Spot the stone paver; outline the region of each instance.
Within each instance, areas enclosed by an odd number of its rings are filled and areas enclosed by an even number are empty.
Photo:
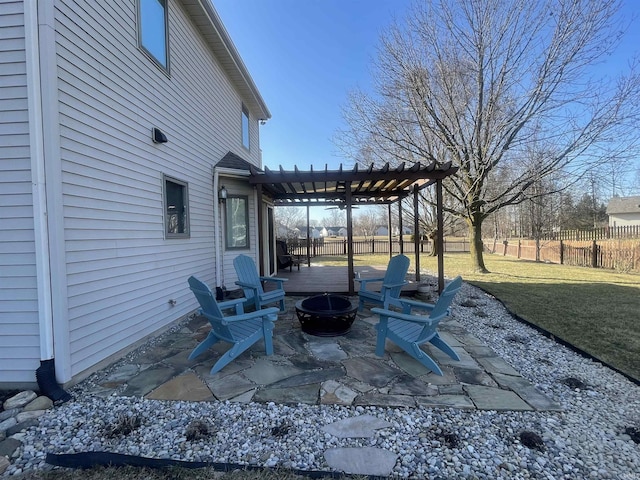
[[[505,388],[509,388],[516,393],[531,406],[538,410],[550,410],[558,411],[563,409],[558,403],[552,401],[546,396],[540,392],[529,382],[521,376],[514,376],[495,373],[493,376],[501,387]]]
[[[364,447],[360,448],[340,448],[330,449],[325,452],[325,460],[333,469],[350,474],[364,475],[385,476],[390,475],[397,460],[397,455],[389,451],[373,447]]]
[[[288,388],[269,388],[262,390],[258,390],[254,395],[253,400],[259,402],[272,402],[284,404],[294,404],[298,403],[311,404],[318,404],[319,396],[320,384],[299,386],[298,387]]]
[[[387,385],[396,377],[402,374],[400,370],[392,368],[378,359],[364,358],[353,358],[344,361],[343,364],[346,367],[348,375],[361,381],[372,385],[376,387],[383,387]]]
[[[235,397],[229,399],[230,402],[243,403],[248,403],[252,401],[254,395],[257,390],[255,387],[254,389],[253,389]]]
[[[308,347],[313,356],[321,360],[333,362],[339,362],[349,357],[342,349],[338,343],[316,342],[309,342]]]
[[[441,395],[430,397],[416,397],[416,402],[418,406],[435,407],[448,407],[464,409],[474,409],[475,407],[474,403],[465,395],[453,395],[441,394]]]
[[[356,405],[366,406],[393,407],[415,407],[416,403],[413,396],[407,395],[393,395],[381,393],[367,393],[357,397],[353,404]]]
[[[275,362],[272,360],[265,358],[261,358],[257,360],[253,366],[244,371],[244,375],[250,380],[256,384],[261,385],[268,385],[298,374],[303,373],[303,370],[293,366],[288,362]]]
[[[368,438],[375,436],[375,431],[384,428],[389,428],[393,424],[369,414],[363,414],[326,425],[322,429],[323,431],[339,438]]]
[[[232,374],[219,378],[210,380],[206,380],[207,385],[216,398],[222,401],[237,397],[242,394],[255,388],[255,384],[239,374]]]
[[[327,404],[351,405],[355,398],[357,397],[358,393],[350,388],[334,380],[329,380],[322,383],[320,391],[320,404]]]
[[[145,370],[127,381],[127,386],[123,394],[125,396],[143,396],[145,395],[160,385],[170,380],[179,373],[176,369],[166,366],[157,366]]]
[[[487,410],[507,410],[511,411],[528,410],[534,409],[515,393],[511,391],[498,388],[475,385],[468,385],[463,388],[468,392],[471,399],[478,409]]]
[[[516,376],[520,376],[519,372],[517,372],[514,368],[501,358],[493,356],[495,357],[482,357],[478,358],[478,362],[487,372],[492,374],[497,373],[508,375]]]
[[[187,373],[174,378],[163,384],[145,396],[144,398],[160,400],[169,400],[208,401],[214,400],[213,394],[205,384],[193,373]]]
[[[275,388],[294,387],[298,386],[324,382],[331,379],[335,379],[343,377],[345,375],[345,371],[343,367],[334,367],[332,368],[327,368],[320,370],[305,372],[299,374],[270,384],[271,388]]]
[[[432,371],[426,367],[402,350],[401,352],[392,352],[390,355],[393,361],[398,367],[411,376],[417,377],[423,375],[429,374]]]
[[[456,377],[460,383],[467,384],[481,385],[497,387],[497,383],[483,370],[468,368],[463,368],[453,367],[454,372]]]
[[[394,395],[413,395],[430,396],[438,394],[438,389],[435,385],[430,385],[419,379],[408,376],[401,376],[396,381],[389,391],[389,394]]]
[[[136,364],[126,364],[121,366],[108,376],[105,380],[101,382],[101,386],[108,388],[114,388],[125,383],[140,372],[140,367]]]

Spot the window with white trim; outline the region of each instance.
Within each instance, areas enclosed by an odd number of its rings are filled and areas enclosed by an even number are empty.
[[[165,218],[165,238],[188,238],[190,233],[189,226],[188,197],[188,184],[170,177],[164,175],[164,185],[163,189]]]
[[[138,0],[138,27],[139,45],[159,66],[168,71],[168,37],[167,4],[166,0]]]

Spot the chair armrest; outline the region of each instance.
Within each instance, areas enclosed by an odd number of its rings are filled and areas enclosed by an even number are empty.
[[[261,276],[259,277],[261,281],[267,281],[280,282],[284,282],[288,281],[288,278],[277,277],[273,277]]]
[[[375,307],[371,309],[372,312],[380,315],[385,317],[392,318],[409,322],[424,325],[431,325],[435,323],[440,320],[426,316],[420,316],[412,315],[396,311],[393,311],[381,308]]]
[[[241,287],[245,288],[249,288],[255,290],[259,289],[258,288],[256,285],[240,281],[235,281],[235,284]]]
[[[404,281],[399,283],[393,284],[383,284],[382,287],[390,289],[396,287],[401,287],[408,284],[410,282]]]
[[[435,306],[434,304],[427,303],[414,300],[404,299],[397,299],[398,305],[396,305],[405,309],[405,313],[410,313],[412,309],[422,310],[427,312],[431,312]]]
[[[232,299],[225,301],[216,303],[222,312],[223,311],[234,308],[237,314],[244,314],[244,309],[243,305],[246,300],[245,298],[239,298],[237,299]]]
[[[279,311],[279,307],[271,307],[265,309],[257,310],[252,312],[235,315],[227,317],[223,317],[221,320],[223,324],[227,324],[245,321],[259,317],[272,316],[276,316]]]
[[[360,283],[360,291],[365,291],[368,283],[378,282],[382,282],[384,279],[384,277],[380,278],[364,279],[354,278],[355,281]]]

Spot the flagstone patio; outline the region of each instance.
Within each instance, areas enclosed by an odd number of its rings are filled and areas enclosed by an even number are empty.
[[[358,405],[393,407],[449,407],[486,410],[559,410],[559,406],[541,393],[481,340],[468,333],[455,319],[455,314],[441,325],[439,332],[460,356],[460,361],[453,360],[436,348],[424,347],[442,368],[444,376],[436,375],[388,341],[383,359],[375,355],[377,317],[367,309],[359,313],[349,333],[336,337],[315,337],[302,332],[295,311],[295,302],[302,297],[286,297],[287,310],[279,315],[274,332],[274,355],[266,357],[263,342],[259,342],[216,374],[209,374],[212,364],[227,348],[228,344],[218,344],[194,361],[187,360],[191,351],[208,333],[209,325],[202,316],[193,317],[176,332],[168,333],[156,341],[92,377],[92,393],[100,395],[116,394],[165,400],[253,402]]]

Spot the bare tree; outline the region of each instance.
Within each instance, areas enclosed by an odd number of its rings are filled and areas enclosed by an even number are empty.
[[[330,207],[326,211],[325,215],[322,220],[322,226],[327,227],[342,227],[346,226],[346,211],[342,209],[334,207]]]
[[[427,0],[415,4],[405,24],[394,24],[382,39],[374,75],[375,97],[356,90],[345,108],[346,131],[340,133],[337,140],[340,147],[350,157],[379,163],[422,162],[451,162],[459,167],[458,173],[444,182],[445,193],[453,199],[444,210],[465,220],[469,231],[472,258],[477,271],[486,272],[483,255],[482,224],[488,216],[510,205],[515,205],[533,198],[528,192],[537,180],[550,177],[573,180],[591,168],[596,168],[614,142],[622,151],[626,142],[634,143],[640,132],[636,125],[639,110],[640,80],[633,62],[628,74],[614,79],[596,77],[591,67],[609,54],[617,44],[625,28],[618,16],[619,0]]]
[[[274,220],[280,231],[277,232],[277,236],[283,236],[288,237],[292,236],[295,228],[301,225],[306,225],[306,213],[304,209],[299,207],[278,207],[274,209]]]
[[[365,240],[374,236],[376,227],[381,223],[379,212],[373,208],[367,208],[358,213],[353,216],[354,231],[358,232],[358,234],[364,236]]]

